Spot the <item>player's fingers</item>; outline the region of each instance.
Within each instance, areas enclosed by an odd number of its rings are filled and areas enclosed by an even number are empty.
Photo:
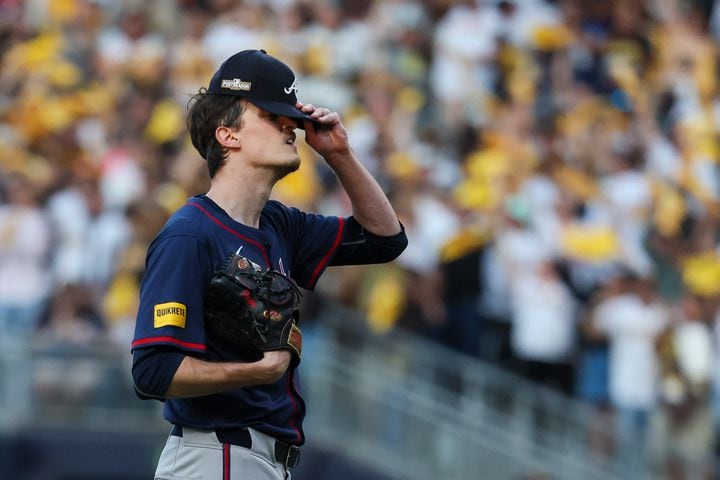
[[[305,104],[298,108],[302,109],[300,110],[306,113],[312,113],[316,108],[314,105],[310,104]]]
[[[323,109],[326,111],[320,113],[316,115],[315,112],[312,116],[315,120],[324,123],[329,123],[338,122],[340,117],[338,113],[331,111],[327,109]]]
[[[317,118],[328,114],[332,112],[330,110],[326,108],[321,108],[319,107],[315,109],[311,115],[312,117]]]

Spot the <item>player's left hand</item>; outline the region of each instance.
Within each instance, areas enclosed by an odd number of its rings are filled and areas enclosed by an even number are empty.
[[[340,119],[339,114],[326,108],[316,107],[311,104],[305,104],[298,102],[296,107],[313,118],[317,123],[309,121],[304,121],[305,135],[305,141],[309,145],[322,156],[327,160],[337,155],[344,155],[348,153],[350,149],[347,132]]]

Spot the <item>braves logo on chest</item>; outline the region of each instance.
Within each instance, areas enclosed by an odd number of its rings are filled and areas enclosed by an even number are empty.
[[[283,261],[283,257],[277,257],[277,269],[273,268],[271,264],[270,269],[275,270],[283,274],[283,275],[290,276],[290,271],[286,267]],[[248,260],[252,263],[255,268],[263,270],[267,269],[267,267],[262,267],[256,262],[248,258]],[[235,252],[237,255],[241,255],[245,245],[241,245]]]

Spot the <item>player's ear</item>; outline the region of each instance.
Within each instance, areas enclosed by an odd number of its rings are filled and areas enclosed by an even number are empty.
[[[216,129],[215,134],[216,139],[224,148],[233,148],[235,149],[240,148],[240,140],[239,129],[234,128],[225,126],[220,126]]]

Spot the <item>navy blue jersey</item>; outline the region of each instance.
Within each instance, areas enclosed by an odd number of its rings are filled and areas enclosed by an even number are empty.
[[[229,351],[205,334],[203,308],[211,277],[229,253],[237,252],[260,266],[289,275],[302,287],[312,289],[340,246],[348,219],[308,214],[270,200],[263,209],[257,229],[238,223],[205,195],[193,197],[173,215],[149,247],[146,262],[146,272],[142,286],[133,349],[155,346],[169,346],[206,361],[248,361],[238,352]],[[298,373],[294,368],[273,384],[247,387],[208,396],[165,400],[164,416],[169,422],[194,428],[217,429],[251,426],[280,440],[295,444],[303,444],[302,422],[306,407],[298,391]]]

